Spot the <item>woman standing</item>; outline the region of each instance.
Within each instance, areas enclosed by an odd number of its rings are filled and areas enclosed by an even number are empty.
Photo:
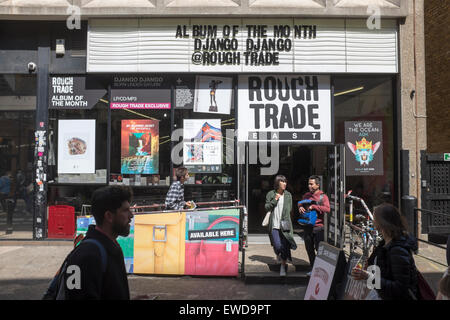
[[[380,269],[380,288],[376,290],[382,300],[404,300],[419,299],[417,272],[412,252],[417,250],[417,241],[413,238],[408,236],[403,218],[395,207],[389,204],[385,204],[377,207],[374,211],[374,227],[382,234],[383,240],[374,250],[368,261],[368,265],[377,265]],[[367,271],[356,268],[352,270],[352,276],[357,280],[368,280],[369,274]]]
[[[274,182],[274,190],[270,191],[266,196],[265,208],[266,212],[271,212],[269,223],[269,236],[270,240],[278,259],[281,261],[280,272],[280,276],[286,276],[287,266],[287,262],[288,260],[292,261],[290,249],[296,250],[297,246],[293,237],[293,230],[291,218],[292,204],[292,195],[286,190],[287,182],[287,178],[281,175],[277,175]]]

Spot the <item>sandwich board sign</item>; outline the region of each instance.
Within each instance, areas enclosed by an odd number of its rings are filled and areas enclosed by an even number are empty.
[[[336,297],[336,291],[335,293],[336,284],[342,280],[345,270],[345,256],[343,250],[337,248],[330,245],[325,242],[321,242],[318,249],[318,253],[315,259],[313,268],[311,272],[311,276],[309,281],[304,300],[327,300],[332,297]]]

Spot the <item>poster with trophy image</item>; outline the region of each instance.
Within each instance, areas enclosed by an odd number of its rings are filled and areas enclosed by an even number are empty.
[[[201,76],[196,76],[196,85],[194,103],[194,112],[221,114],[230,114],[232,101],[232,77]]]
[[[90,120],[58,120],[58,174],[68,174],[91,173],[95,173],[95,139],[96,119]]]

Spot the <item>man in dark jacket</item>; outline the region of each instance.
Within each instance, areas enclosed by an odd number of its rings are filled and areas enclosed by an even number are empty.
[[[130,300],[128,282],[123,253],[116,239],[119,235],[126,237],[130,231],[130,223],[133,217],[130,207],[132,192],[130,188],[117,186],[108,186],[95,191],[92,197],[92,211],[96,221],[96,225],[90,225],[86,235],[85,239],[93,239],[100,243],[106,253],[106,268],[100,247],[94,243],[90,242],[81,243],[68,259],[68,266],[78,266],[80,280],[78,285],[70,285],[72,275],[65,274],[65,298],[69,300],[103,299],[108,300]]]

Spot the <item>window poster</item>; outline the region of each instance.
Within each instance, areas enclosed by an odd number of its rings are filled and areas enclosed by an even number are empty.
[[[122,120],[121,127],[121,174],[157,174],[159,169],[159,124],[158,120]]]
[[[232,99],[232,77],[227,77],[201,76],[196,76],[196,86],[193,112],[225,114],[230,114]]]
[[[191,172],[216,172],[220,171],[220,166],[222,162],[222,144],[221,119],[185,119],[183,123],[183,134],[184,138],[183,149],[183,157],[184,165],[189,168]]]
[[[95,173],[95,152],[96,154],[95,138],[96,120],[92,119],[93,120],[58,120],[58,174],[68,174],[91,173]]]
[[[382,126],[382,121],[345,121],[346,160],[346,176],[383,175]]]

